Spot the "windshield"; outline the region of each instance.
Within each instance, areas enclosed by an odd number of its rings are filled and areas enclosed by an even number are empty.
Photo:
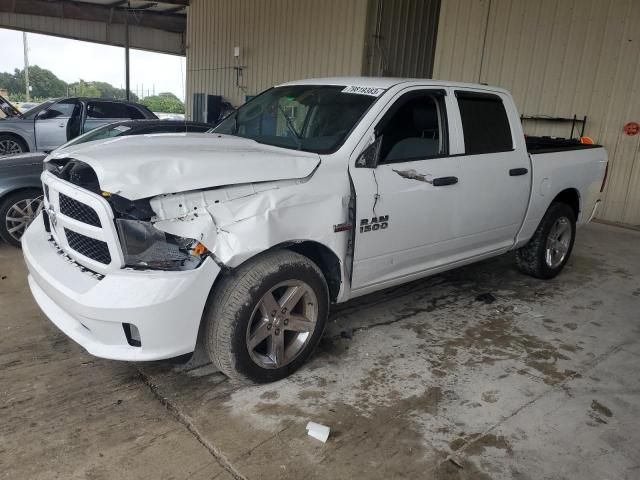
[[[119,136],[131,130],[131,127],[117,123],[115,124],[109,124],[92,130],[76,138],[69,141],[61,147],[61,148],[93,141],[111,138]]]
[[[296,85],[272,88],[251,100],[225,119],[221,124],[214,129],[214,133],[227,134],[252,139],[258,142],[291,149],[297,149],[319,153],[327,153],[336,149],[375,100],[375,96],[345,92],[350,87],[340,86]]]

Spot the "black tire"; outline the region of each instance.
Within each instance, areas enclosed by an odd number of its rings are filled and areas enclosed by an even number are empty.
[[[325,327],[329,308],[329,296],[327,284],[324,276],[316,264],[300,254],[286,250],[279,250],[267,253],[247,262],[229,273],[212,289],[203,318],[204,326],[204,334],[203,339],[209,356],[216,367],[231,379],[245,383],[266,383],[276,381],[289,375],[299,368],[309,357],[319,342]],[[278,368],[274,366],[266,368],[254,360],[255,350],[249,351],[250,322],[253,327],[258,317],[258,323],[266,321],[259,314],[259,305],[265,295],[275,287],[287,281],[301,282],[315,294],[317,309],[317,318],[312,332],[307,335],[299,351],[291,361]],[[273,337],[264,340],[270,345]],[[282,327],[283,343],[285,329],[290,327]],[[278,322],[285,322],[282,317]]]
[[[542,279],[550,279],[555,277],[561,272],[569,258],[575,241],[576,225],[576,221],[574,212],[572,208],[566,204],[562,203],[553,203],[549,208],[545,214],[532,238],[526,245],[516,251],[516,263],[518,267],[522,272],[534,277]],[[568,251],[560,263],[555,266],[549,265],[546,259],[546,252],[547,242],[552,228],[557,221],[563,218],[568,219],[570,226],[571,237],[569,241]]]
[[[28,147],[24,140],[15,135],[9,134],[0,134],[0,157],[6,155],[24,153],[29,151]],[[5,151],[9,145],[14,145],[15,150],[12,149],[10,152]]]
[[[0,201],[0,238],[12,246],[20,248],[20,239],[15,237],[15,232],[10,232],[9,227],[15,225],[10,223],[7,218],[11,207],[19,202],[41,198],[43,194],[41,190],[37,189],[24,189],[8,195]],[[25,224],[25,229],[30,222],[30,221]]]

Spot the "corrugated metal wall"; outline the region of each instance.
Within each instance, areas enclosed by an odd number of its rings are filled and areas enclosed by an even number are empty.
[[[365,43],[366,55],[364,70],[366,75],[377,76],[389,76],[423,78],[431,78],[436,41],[440,0],[372,0],[370,3],[367,34]]]
[[[254,95],[275,84],[296,79],[322,76],[345,75],[361,75],[368,0],[195,0],[191,0],[188,17],[187,36],[187,111],[191,111],[194,93],[222,95],[236,105],[243,103],[246,95]],[[239,87],[234,66],[245,66]],[[237,64],[234,57],[234,46],[241,47],[241,55]]]
[[[630,121],[640,122],[640,0],[442,0],[434,72],[434,78],[487,83],[510,89],[522,114],[529,115],[544,115],[570,117],[587,115],[588,119],[585,133],[606,146],[610,155],[609,175],[603,208],[598,216],[605,220],[640,226],[640,135],[628,136],[623,133],[623,125]],[[532,134],[569,135],[570,126],[525,121],[525,132]]]

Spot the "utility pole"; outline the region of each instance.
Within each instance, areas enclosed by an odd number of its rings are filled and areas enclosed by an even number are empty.
[[[125,8],[125,73],[126,81],[125,79],[126,87],[126,100],[129,101],[130,99],[130,66],[129,43],[129,25],[128,18],[130,5],[128,1]]]
[[[29,71],[28,50],[27,33],[23,31],[23,37],[24,59],[24,71],[25,81],[26,101],[29,102],[30,100],[30,94]]]

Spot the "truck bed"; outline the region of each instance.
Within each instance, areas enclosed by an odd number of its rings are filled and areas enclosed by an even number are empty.
[[[577,139],[569,139],[545,136],[536,137],[532,136],[525,136],[527,150],[531,155],[546,153],[558,152],[596,148],[600,148],[602,145],[592,144],[583,144]]]
[[[607,153],[601,145],[585,145],[570,141],[547,143],[543,142],[539,143],[534,142],[531,149],[527,141],[527,148],[530,154],[532,174],[530,202],[521,231],[518,237],[518,244],[523,244],[532,236],[549,206],[551,192],[559,192],[569,189],[574,189],[579,192],[580,200],[579,211],[577,217],[577,226],[582,225],[590,220],[600,196],[607,163]]]

